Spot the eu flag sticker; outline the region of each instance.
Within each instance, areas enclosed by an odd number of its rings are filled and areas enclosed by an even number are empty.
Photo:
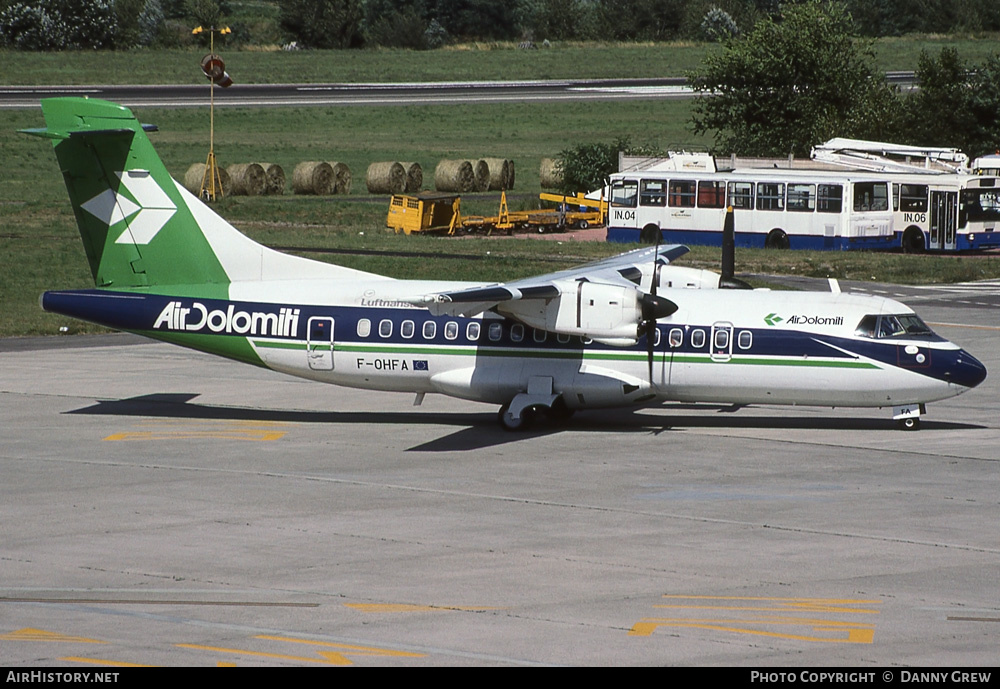
[[[413,371],[428,371],[428,360],[413,360]]]

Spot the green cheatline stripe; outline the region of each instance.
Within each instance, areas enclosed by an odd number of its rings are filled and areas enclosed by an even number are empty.
[[[583,353],[578,350],[529,350],[501,348],[486,348],[442,346],[390,346],[347,344],[335,344],[335,350],[343,352],[357,352],[378,355],[382,354],[417,355],[478,356],[498,358],[516,358],[520,357],[599,361],[625,361],[646,362],[647,354],[640,352],[589,352]],[[664,364],[671,363],[698,364],[706,363],[747,365],[865,369],[880,369],[876,364],[855,360],[787,359],[736,356],[727,360],[713,360],[710,355],[674,355],[655,353],[654,361]],[[254,340],[253,345],[264,348],[306,350],[305,342],[295,342]]]

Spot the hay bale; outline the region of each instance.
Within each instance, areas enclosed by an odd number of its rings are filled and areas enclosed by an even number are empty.
[[[476,180],[472,165],[468,160],[448,160],[440,160],[435,170],[434,181],[435,189],[439,191],[464,193],[475,190]]]
[[[205,174],[206,164],[202,163],[195,163],[189,167],[184,177],[184,185],[186,189],[196,196],[200,195],[201,188]],[[217,196],[220,195],[224,197],[232,194],[232,183],[229,175],[225,168],[217,167],[219,174],[219,180],[222,186],[221,192],[217,189]]]
[[[419,163],[413,162],[400,162],[406,172],[406,179],[407,177],[405,193],[413,193],[419,191],[423,185],[423,175],[422,168]]]
[[[343,162],[330,161],[329,164],[333,169],[335,181],[334,184],[334,189],[332,193],[337,194],[349,194],[352,186],[352,174],[348,166]]]
[[[489,177],[488,189],[492,191],[503,190],[508,189],[509,179],[510,174],[509,169],[509,160],[498,158],[486,158],[482,160],[487,164]]]
[[[266,180],[263,167],[255,162],[247,164],[235,164],[228,166],[227,171],[232,181],[233,195],[239,195],[256,196],[265,194]]]
[[[511,159],[507,161],[509,174],[508,183],[507,189],[510,190],[514,189],[515,183],[515,162]]]
[[[563,179],[561,166],[559,162],[550,158],[542,158],[540,168],[540,179],[542,188],[558,188],[562,183]]]
[[[406,189],[406,171],[399,162],[376,162],[370,164],[366,173],[366,187],[369,193],[386,194],[402,194]]]
[[[490,182],[490,172],[489,167],[485,160],[472,160],[468,161],[472,166],[475,178],[475,191],[488,191]]]
[[[331,195],[334,191],[335,177],[333,168],[328,162],[314,161],[308,161],[297,164],[293,171],[292,187],[295,194]]]
[[[286,180],[285,172],[280,165],[272,163],[260,162],[259,164],[265,172],[265,189],[264,194],[269,195],[283,195],[285,190]]]

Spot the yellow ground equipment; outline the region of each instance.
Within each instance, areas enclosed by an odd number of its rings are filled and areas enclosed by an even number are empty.
[[[541,233],[568,228],[585,229],[592,225],[602,225],[606,221],[607,202],[587,199],[582,196],[566,196],[544,193],[539,195],[541,200],[559,203],[558,209],[546,209],[519,211],[509,211],[505,192],[501,193],[500,209],[497,216],[462,216],[460,208],[460,197],[455,195],[427,192],[414,195],[395,195],[391,198],[386,226],[398,233],[402,232],[408,235],[415,232],[444,232],[448,234],[477,232],[491,235],[494,230],[508,234],[521,230]]]
[[[453,234],[456,227],[461,227],[460,199],[458,195],[427,192],[411,195],[392,195],[386,225],[397,233],[402,232],[407,235],[416,232],[428,232],[445,231],[449,234]]]

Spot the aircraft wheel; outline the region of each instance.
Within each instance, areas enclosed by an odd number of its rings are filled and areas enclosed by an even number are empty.
[[[498,420],[504,429],[512,432],[526,429],[528,418],[527,410],[523,411],[519,418],[516,419],[509,414],[509,404],[505,404],[498,412]]]
[[[560,423],[566,423],[573,415],[576,411],[569,408],[566,404],[562,397],[558,397],[546,411],[547,415],[553,422]]]
[[[921,423],[920,419],[917,417],[909,417],[900,419],[896,422],[901,430],[910,431],[915,431],[920,429]]]
[[[767,236],[765,240],[765,248],[772,249],[786,250],[790,248],[790,243],[787,235],[782,229],[773,229]]]

